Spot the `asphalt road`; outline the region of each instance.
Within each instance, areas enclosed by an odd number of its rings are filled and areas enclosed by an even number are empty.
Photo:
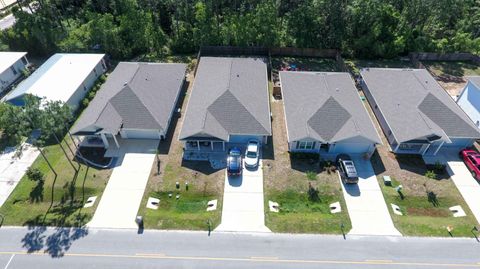
[[[5,228],[0,228],[0,268],[8,269],[23,268],[141,268],[334,268],[480,268],[480,243],[474,239],[454,239],[390,237],[377,237],[347,236],[346,240],[341,236],[307,235],[214,233],[209,237],[206,232],[146,231],[142,234],[129,230],[88,230],[28,228]]]

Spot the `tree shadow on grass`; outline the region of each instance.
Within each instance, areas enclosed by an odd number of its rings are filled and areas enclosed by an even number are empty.
[[[30,199],[31,202],[35,203],[42,202],[44,197],[43,193],[44,189],[44,181],[38,181],[36,186],[32,189],[29,195]]]

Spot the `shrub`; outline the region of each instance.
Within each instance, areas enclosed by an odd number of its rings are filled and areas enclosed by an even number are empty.
[[[430,170],[425,173],[425,177],[432,179],[436,179],[436,175],[435,171],[431,170]]]
[[[306,175],[309,181],[310,180],[317,180],[317,174],[313,171],[308,171],[307,170]]]
[[[26,174],[28,179],[35,182],[42,182],[44,179],[44,174],[37,168],[31,168],[31,167],[27,169]]]

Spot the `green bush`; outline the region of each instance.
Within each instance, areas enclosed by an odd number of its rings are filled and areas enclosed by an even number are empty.
[[[435,171],[431,170],[430,170],[425,173],[425,177],[432,179],[436,179],[436,175]]]
[[[308,171],[307,170],[306,175],[309,181],[310,180],[317,180],[317,174],[313,171]]]

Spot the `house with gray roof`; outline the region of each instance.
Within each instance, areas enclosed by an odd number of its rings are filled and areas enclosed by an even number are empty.
[[[326,158],[335,158],[339,153],[352,154],[365,154],[369,156],[375,151],[375,145],[382,143],[369,116],[351,77],[348,73],[332,72],[299,72],[281,71],[280,77],[282,96],[284,101],[285,117],[289,147],[289,152],[314,152],[319,153]]]
[[[162,139],[166,136],[175,107],[185,80],[186,70],[186,64],[120,62],[97,93],[95,97],[84,111],[72,129],[73,135],[87,137],[85,145],[98,145],[109,148],[109,140],[114,142],[118,148],[117,136],[126,139]]]
[[[209,152],[224,152],[229,143],[246,143],[251,139],[255,139],[266,144],[267,137],[271,135],[271,123],[268,91],[267,68],[265,60],[261,58],[237,58],[215,57],[202,57],[198,67],[191,95],[186,109],[186,113],[180,134],[179,139],[185,142],[185,150],[184,159],[191,155],[196,159],[209,159]],[[201,155],[195,154],[202,151]]]
[[[457,99],[457,104],[461,107],[474,123],[478,127],[480,127],[480,76],[470,76],[472,77],[467,77],[468,81],[461,93]]]
[[[393,152],[399,154],[407,154],[436,155],[441,148],[461,149],[472,145],[474,141],[480,137],[480,131],[465,113],[425,69],[366,68],[360,71],[362,80],[361,84],[367,98],[380,124]]]

